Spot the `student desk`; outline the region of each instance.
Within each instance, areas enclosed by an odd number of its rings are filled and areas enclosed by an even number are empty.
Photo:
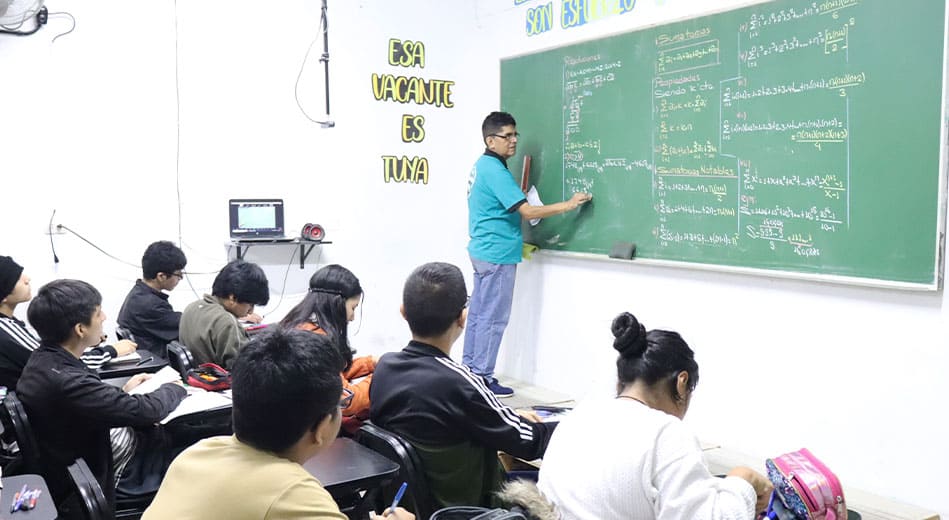
[[[2,477],[2,487],[0,491],[0,519],[39,520],[55,520],[58,514],[44,479],[40,475],[30,474]],[[24,484],[30,489],[38,489],[42,491],[33,509],[24,511],[20,510],[14,513],[9,512],[14,501],[13,497],[23,488]]]
[[[318,480],[330,493],[336,501],[342,505],[361,492],[366,491],[365,495],[355,501],[349,514],[351,518],[361,518],[368,510],[368,504],[372,503],[370,496],[387,484],[396,476],[400,468],[398,464],[368,448],[359,444],[348,438],[341,437],[334,440],[333,444],[324,451],[304,464],[304,468]]]
[[[98,371],[99,376],[103,379],[110,379],[128,377],[141,373],[153,373],[168,365],[168,360],[145,350],[140,350],[143,361],[151,358],[153,359],[139,365],[135,362],[114,363],[105,363]]]
[[[897,502],[851,488],[843,482],[844,494],[848,509],[858,512],[864,520],[939,520],[940,516],[936,513],[913,506]],[[704,450],[705,457],[710,471],[714,474],[724,474],[737,466],[747,466],[766,475],[764,460],[753,457],[720,447]]]
[[[176,442],[190,444],[204,438],[219,435],[231,435],[233,431],[231,420],[232,406],[228,404],[221,404],[187,413],[161,422],[161,428],[171,436]],[[117,378],[103,379],[103,383],[122,388],[131,376]],[[190,404],[183,401],[181,406],[186,407]]]

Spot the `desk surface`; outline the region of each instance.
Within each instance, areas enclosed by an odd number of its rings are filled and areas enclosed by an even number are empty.
[[[98,371],[99,376],[103,379],[109,379],[127,377],[141,373],[153,373],[168,365],[168,360],[143,349],[139,351],[143,360],[151,358],[151,360],[140,365],[133,362],[128,362],[115,364],[111,363],[107,363],[101,367]]]
[[[2,478],[3,487],[0,491],[0,519],[41,520],[53,520],[57,518],[58,514],[44,479],[40,475],[30,474],[11,476]],[[24,484],[30,489],[38,489],[42,491],[33,509],[24,511],[10,512],[14,497],[22,488]]]
[[[398,464],[368,448],[357,443],[350,439],[341,437],[336,439],[330,447],[305,463],[304,468],[314,476],[330,493],[337,493],[341,491],[379,487],[395,477],[400,468]]]
[[[862,520],[939,520],[939,514],[914,506],[897,502],[844,486],[844,494],[848,508],[857,512],[861,515]],[[764,461],[734,451],[719,447],[704,451],[710,471],[714,474],[723,474],[737,466],[748,466],[765,475]]]

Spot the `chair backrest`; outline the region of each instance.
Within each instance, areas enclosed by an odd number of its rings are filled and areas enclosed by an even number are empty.
[[[410,506],[417,518],[428,519],[435,511],[434,504],[420,458],[411,444],[394,433],[367,422],[362,425],[357,436],[357,442],[396,462],[400,465],[399,476],[384,491],[383,499],[391,501],[402,482],[406,482],[408,486],[402,503]]]
[[[120,340],[128,340],[134,342],[136,342],[135,338],[131,331],[127,327],[117,326],[115,330],[116,337]]]
[[[24,407],[15,392],[9,392],[3,400],[2,412],[0,416],[5,428],[9,428],[13,433],[16,439],[22,464],[19,468],[20,473],[37,473],[41,472],[39,446],[34,435]]]
[[[170,366],[177,370],[181,376],[183,381],[187,380],[188,371],[194,367],[195,363],[194,359],[189,349],[183,344],[178,341],[171,341],[167,346],[169,362]]]
[[[80,458],[66,468],[77,495],[79,504],[86,520],[109,520],[115,517],[100,486],[84,459]]]

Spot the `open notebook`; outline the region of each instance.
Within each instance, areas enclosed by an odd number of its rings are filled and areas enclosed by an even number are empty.
[[[111,364],[117,364],[133,362],[137,362],[142,359],[140,353],[136,351],[125,355],[116,357],[112,359],[107,363]]]
[[[220,392],[209,392],[199,388],[187,387],[188,395],[169,415],[162,419],[161,424],[165,424],[178,417],[210,410],[218,409],[232,406],[231,399],[231,391],[227,390]],[[166,366],[147,380],[129,392],[131,394],[143,394],[151,392],[157,389],[163,384],[182,380],[180,374],[170,366]]]
[[[129,394],[136,395],[149,393],[157,389],[163,384],[182,380],[180,374],[170,366],[166,366],[159,371],[153,374],[151,378],[145,381],[130,391]]]

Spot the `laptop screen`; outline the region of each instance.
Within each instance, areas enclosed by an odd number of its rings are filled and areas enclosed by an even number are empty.
[[[230,236],[237,239],[248,238],[282,237],[284,233],[284,205],[282,199],[230,199],[229,204]]]

